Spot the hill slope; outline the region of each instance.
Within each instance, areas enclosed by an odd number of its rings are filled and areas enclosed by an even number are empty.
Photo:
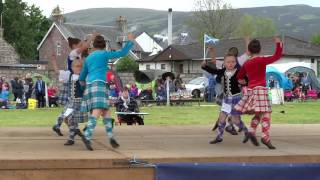
[[[128,23],[130,30],[139,31],[145,31],[151,34],[160,33],[165,33],[167,26],[167,12],[163,11],[147,9],[123,8],[98,8],[94,9],[89,9],[76,11],[65,15],[68,22],[73,23],[103,25],[115,25],[116,18],[119,16],[124,16],[128,19]],[[239,9],[240,13],[256,16],[268,17],[272,19],[276,25],[279,33],[282,33],[309,40],[313,34],[320,32],[320,8],[303,5],[292,5],[290,6],[260,7],[254,8],[247,8]],[[174,25],[173,30],[175,34],[189,30],[186,24],[188,20],[193,14],[190,12],[174,12],[173,21]]]

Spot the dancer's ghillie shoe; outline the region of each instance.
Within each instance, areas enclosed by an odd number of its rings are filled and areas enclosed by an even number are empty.
[[[216,138],[215,140],[208,142],[211,144],[217,144],[222,142],[223,140],[224,139]]]
[[[256,136],[251,133],[248,133],[249,138],[251,142],[254,146],[259,146],[260,145],[256,137]]]
[[[245,133],[243,141],[243,143],[247,143],[249,141],[250,137],[250,133],[248,132],[246,133]]]
[[[75,142],[71,140],[69,140],[63,145],[68,146],[74,145]]]
[[[232,135],[238,135],[238,134],[236,130],[233,125],[229,125],[225,128],[226,129],[224,130]]]
[[[91,142],[88,140],[83,136],[81,137],[83,138],[81,138],[86,147],[89,151],[93,151],[93,149],[91,145]]]
[[[57,135],[59,136],[63,136],[63,135],[60,130],[60,129],[55,126],[53,126],[52,129],[55,133],[56,132]]]
[[[267,143],[263,138],[261,140],[262,144],[266,145],[269,149],[273,150],[277,148],[272,145],[270,139]]]
[[[118,147],[120,146],[114,138],[111,138],[110,141],[111,146],[116,149],[116,148],[120,148]]]

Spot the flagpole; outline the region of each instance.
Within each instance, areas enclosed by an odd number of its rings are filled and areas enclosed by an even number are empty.
[[[205,59],[206,54],[205,41],[205,36],[204,34],[203,43],[203,59],[205,62],[206,58]]]

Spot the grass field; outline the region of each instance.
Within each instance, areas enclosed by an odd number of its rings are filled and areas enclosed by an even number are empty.
[[[195,104],[192,106],[180,106],[168,107],[162,106],[142,107],[140,111],[150,113],[150,115],[145,117],[145,125],[181,125],[212,124],[216,119],[220,107],[211,105],[198,106]],[[50,109],[30,110],[0,110],[0,127],[51,127],[55,122],[57,115],[61,112],[61,108],[48,108]],[[274,105],[273,108],[272,123],[289,124],[309,124],[320,123],[320,102],[311,102],[299,103],[295,102],[293,103],[288,103],[282,106],[280,105]],[[243,116],[246,122],[249,122],[251,116]],[[281,111],[285,111],[285,113],[281,113]]]

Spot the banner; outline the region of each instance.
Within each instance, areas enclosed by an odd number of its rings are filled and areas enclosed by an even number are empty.
[[[181,163],[177,164],[156,164],[156,180],[320,180],[320,164],[264,164],[242,163],[199,163],[201,164],[193,163]]]

